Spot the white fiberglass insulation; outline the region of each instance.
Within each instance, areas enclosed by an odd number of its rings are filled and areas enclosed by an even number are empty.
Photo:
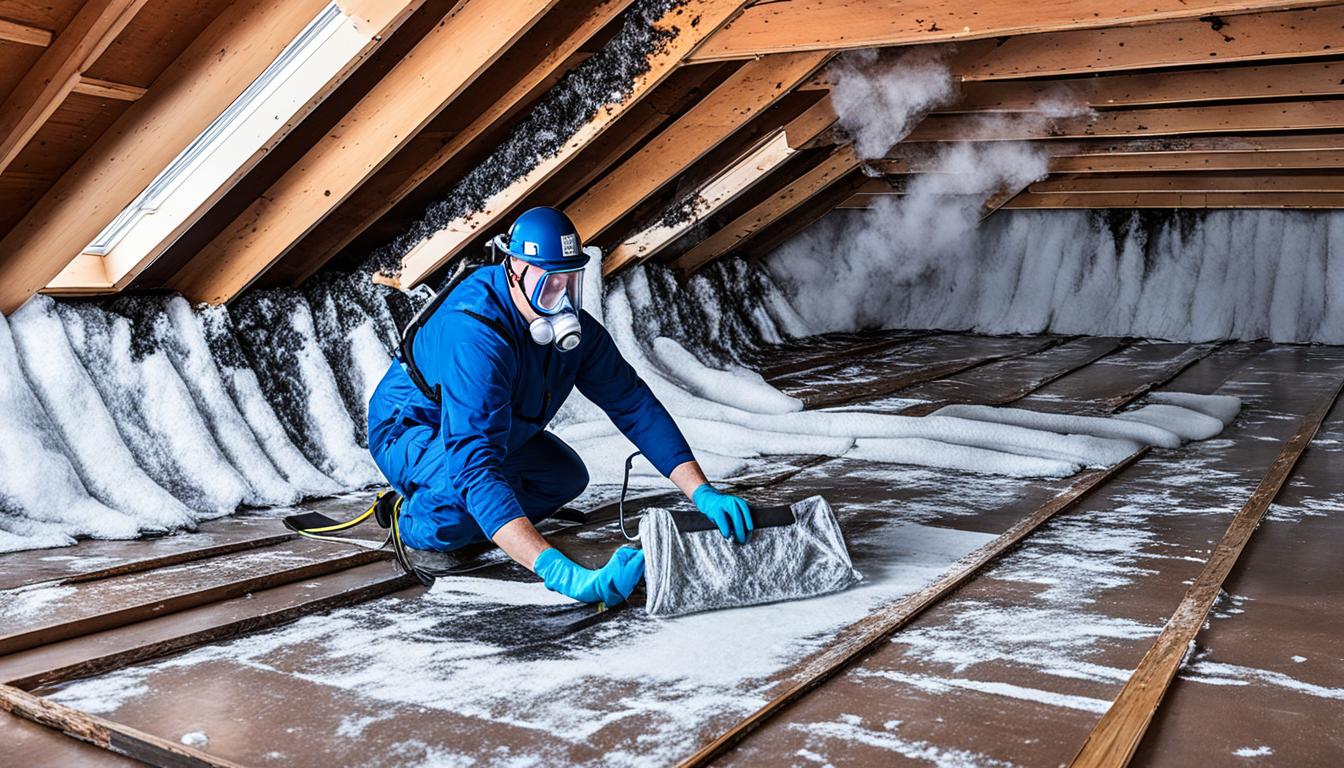
[[[149,476],[198,514],[215,517],[235,510],[248,490],[243,480],[223,456],[179,376],[162,349],[138,357],[132,349],[132,330],[129,321],[109,313],[90,311],[85,305],[56,305],[73,349],[92,379],[128,447]]]
[[[941,249],[908,249],[895,258],[892,243],[901,243],[904,198],[879,198],[871,210],[834,212],[773,254],[765,264],[814,333],[863,327],[951,329],[993,334],[1045,332],[1195,341],[1266,338],[1280,342],[1344,343],[1344,214],[1258,210],[1210,211],[1195,215],[1076,211],[1001,211],[977,228],[973,222]]]
[[[729,362],[721,369],[713,368],[672,340],[654,333],[671,322],[665,318],[639,324],[633,318],[655,318],[670,311],[654,298],[645,272],[634,271],[618,279],[605,295],[604,312],[607,327],[623,353],[686,430],[693,449],[717,468],[734,466],[721,457],[747,459],[771,455],[849,455],[871,461],[919,465],[1014,476],[1068,476],[1085,467],[1105,467],[1121,460],[1143,445],[1177,447],[1184,435],[1132,419],[1088,417],[1007,409],[946,408],[932,416],[911,417],[840,410],[799,411],[791,399],[764,381],[759,374]],[[624,457],[635,449],[589,403],[563,412],[554,429],[584,457],[594,484],[620,483]],[[1185,407],[1164,404],[1160,408],[1176,408],[1183,434],[1206,436],[1208,416]],[[648,482],[653,468],[641,461],[635,469]]]
[[[64,443],[73,463],[90,494],[108,506],[135,519],[135,528],[142,530],[161,530],[189,524],[193,518],[192,511],[144,473],[122,437],[87,371],[75,355],[52,301],[44,297],[35,297],[9,319],[24,374]],[[5,464],[4,473],[28,474],[25,466]],[[22,507],[24,517],[40,519],[41,512]],[[104,532],[110,538],[127,535],[122,530]]]

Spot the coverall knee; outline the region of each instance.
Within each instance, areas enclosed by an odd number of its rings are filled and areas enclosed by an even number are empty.
[[[401,538],[406,545],[417,549],[449,551],[486,540],[487,535],[467,510],[464,500],[453,486],[447,467],[445,446],[436,431],[426,426],[416,426],[408,429],[375,458],[383,472],[405,498],[399,520]],[[529,520],[538,524],[577,496],[587,487],[589,475],[581,459],[573,449],[552,433],[543,430],[505,457],[501,470]]]

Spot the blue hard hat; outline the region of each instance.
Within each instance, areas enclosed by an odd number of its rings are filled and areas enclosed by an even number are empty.
[[[545,270],[570,269],[586,266],[588,259],[582,251],[580,238],[572,221],[562,212],[552,207],[537,207],[524,212],[516,219],[506,235],[496,236],[495,246],[521,260]]]

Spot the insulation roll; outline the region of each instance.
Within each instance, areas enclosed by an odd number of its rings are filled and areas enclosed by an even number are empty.
[[[652,616],[669,617],[698,612],[805,598],[843,590],[863,578],[853,567],[841,531],[830,505],[820,496],[814,496],[777,510],[753,510],[755,527],[746,545],[726,540],[709,521],[659,508],[647,510],[640,524],[640,538],[646,557],[647,612]]]

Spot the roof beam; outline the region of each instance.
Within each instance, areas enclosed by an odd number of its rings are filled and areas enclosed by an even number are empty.
[[[333,12],[323,11],[315,21],[322,30],[290,59],[301,64],[296,68],[286,67],[270,81],[271,93],[245,108],[253,114],[231,124],[227,137],[199,149],[201,154],[191,159],[180,156],[173,164],[183,163],[173,184],[178,188],[152,203],[152,217],[141,207],[124,229],[115,235],[101,255],[107,282],[101,290],[106,293],[122,290],[194,225],[331,93],[385,40],[418,9],[424,0],[342,0]],[[43,288],[45,293],[91,290],[78,263],[72,263]]]
[[[677,34],[649,57],[647,71],[636,80],[628,94],[619,101],[599,108],[595,116],[577,131],[558,154],[545,159],[522,178],[495,193],[485,204],[482,210],[454,221],[431,237],[421,241],[402,260],[401,284],[412,286],[457,255],[477,234],[497,225],[511,209],[576,156],[579,151],[603,133],[622,115],[657,86],[704,40],[741,9],[746,0],[688,0],[685,4],[673,8],[657,25],[664,29],[677,29]]]
[[[1287,193],[1225,192],[1203,193],[1121,193],[1099,194],[1049,194],[1041,195],[1024,192],[1004,205],[1003,209],[1181,208],[1304,209],[1344,209],[1344,193]]]
[[[1271,9],[1311,7],[1313,3],[1296,0],[1138,0],[1046,0],[1030,3],[1001,0],[978,3],[949,3],[938,0],[789,0],[755,4],[692,55],[693,62],[750,58],[767,53],[808,50],[833,50],[901,45],[1052,32],[1060,30],[1083,29]]]
[[[1199,135],[1171,137],[1065,140],[1044,140],[1032,142],[1034,150],[1046,153],[1055,162],[1060,162],[1059,170],[1077,172],[1146,169],[1140,164],[1149,161],[1178,163],[1183,156],[1236,156],[1263,157],[1268,164],[1280,157],[1291,163],[1292,153],[1344,150],[1344,133],[1321,133],[1293,135]],[[947,146],[939,143],[898,144],[885,159],[869,162],[884,173],[897,174],[936,172],[939,168],[939,157]]]
[[[1101,109],[1201,103],[1236,100],[1253,100],[1334,96],[1344,94],[1344,62],[1310,62],[1275,65],[1157,72],[1136,74],[1080,77],[1061,80],[984,81],[963,83],[958,101],[936,113],[1033,111],[1042,103],[1054,101]]]
[[[959,69],[959,74],[967,81],[1051,75],[1076,74],[1170,66],[1206,65],[1221,62],[1273,60],[1335,53],[1341,41],[1339,31],[1344,22],[1344,8],[1327,6],[1298,10],[1240,15],[1209,15],[1224,11],[1188,14],[1187,20],[1133,27],[1061,32],[1012,38]]]
[[[596,239],[619,219],[765,110],[824,63],[830,54],[823,52],[765,56],[745,64],[623,163],[607,174],[565,209],[584,241]]]
[[[1344,101],[1322,100],[1239,105],[1123,110],[1096,113],[1088,116],[1053,119],[1046,118],[987,122],[972,115],[929,115],[906,137],[905,142],[927,142],[1074,139],[1093,137],[1131,137],[1252,131],[1279,132],[1344,128]]]
[[[82,73],[92,65],[140,10],[148,0],[88,0],[13,90],[0,108],[0,173],[6,169],[76,86]]]
[[[0,243],[0,312],[10,313],[49,282],[217,116],[248,86],[325,4],[324,0],[291,0],[282,4],[264,0],[240,0],[223,16],[215,20],[157,80],[145,97],[134,103],[58,181]]]
[[[685,274],[690,274],[733,250],[771,225],[792,213],[813,197],[858,167],[860,162],[850,146],[842,146],[835,149],[818,164],[699,243],[675,260],[674,267]]]
[[[517,114],[537,92],[569,70],[586,43],[628,7],[634,0],[602,0],[589,10],[581,23],[561,41],[552,47],[546,57],[494,101],[466,127],[445,139],[440,147],[402,172],[390,174],[386,171],[402,164],[402,157],[394,158],[384,172],[371,179],[337,210],[329,224],[336,225],[317,229],[304,239],[286,259],[284,268],[293,274],[292,282],[296,284],[306,279],[423,184],[450,161],[494,127]]]
[[[0,18],[0,42],[7,42],[44,48],[50,45],[54,36],[50,31],[29,25]]]
[[[147,89],[121,83],[82,76],[75,83],[72,92],[112,100],[134,102],[145,96]]]
[[[603,274],[609,276],[630,263],[645,261],[766,178],[803,148],[808,146],[837,119],[828,94],[734,162],[720,174],[706,182],[697,190],[693,209],[685,219],[671,224],[658,223],[625,240],[608,254],[603,264]]]
[[[504,5],[482,0],[465,0],[444,17],[343,119],[177,273],[168,285],[193,300],[217,303],[232,299],[286,252],[434,118],[551,8],[557,0],[522,0]]]
[[[1335,173],[1323,174],[1292,173],[1244,175],[1210,175],[1202,173],[1168,174],[1152,174],[1131,173],[1115,176],[1084,175],[1051,177],[1028,186],[1027,191],[1035,195],[1052,194],[1095,194],[1140,193],[1270,192],[1309,193],[1315,192],[1344,193],[1344,175]]]
[[[1344,169],[1344,149],[1222,152],[1169,152],[1125,155],[1121,154],[1107,155],[1065,156],[1052,158],[1048,167],[1052,173],[1091,173],[1220,171]]]

